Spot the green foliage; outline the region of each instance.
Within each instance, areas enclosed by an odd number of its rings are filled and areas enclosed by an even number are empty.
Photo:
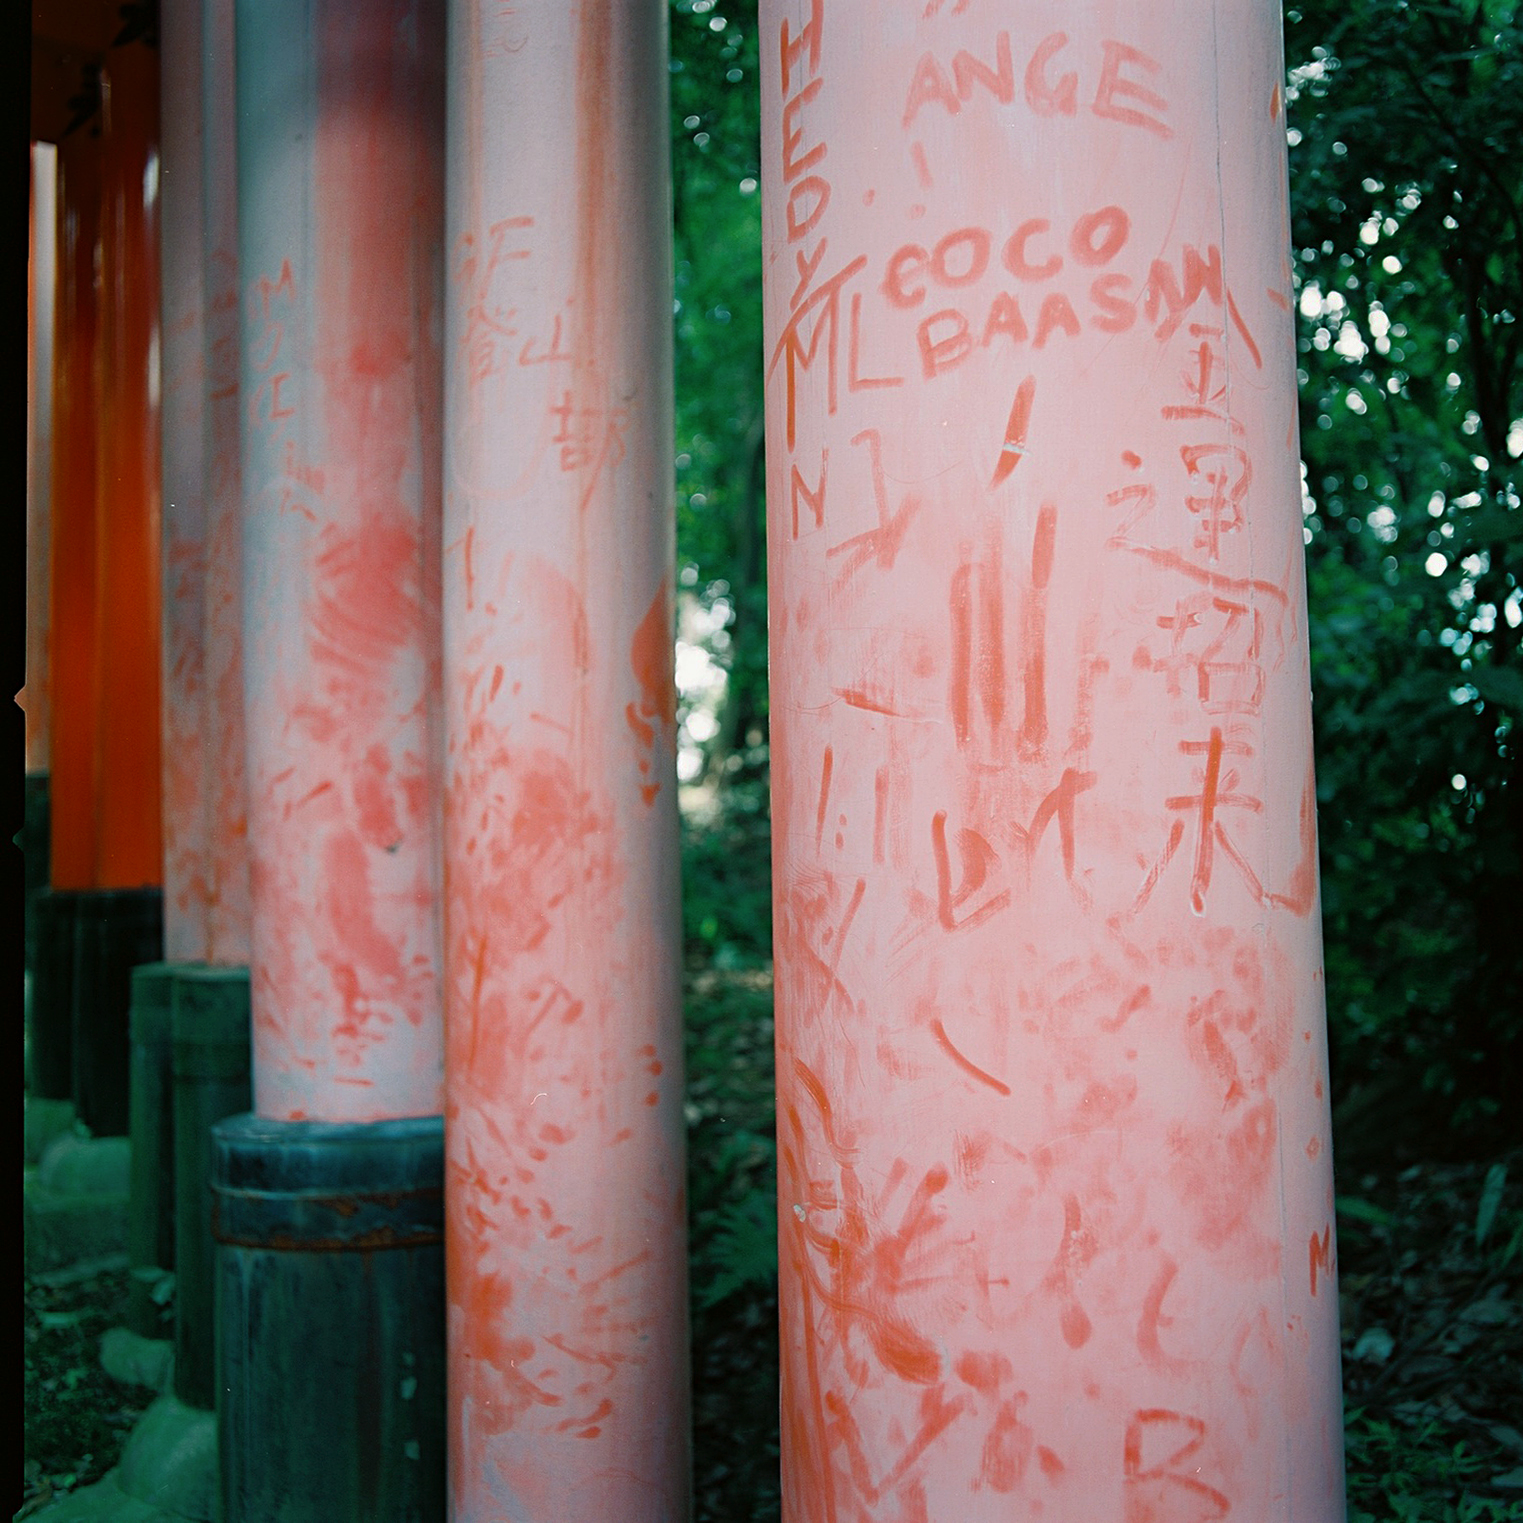
[[[759,126],[756,0],[678,0],[671,10],[672,70],[671,85],[675,253],[677,512],[681,581],[707,606],[722,598],[733,613],[715,648],[730,677],[719,735],[707,748],[710,768],[719,772],[739,747],[764,741],[767,707]]]
[[[1343,1102],[1344,1142],[1482,1144],[1511,1122],[1503,1107],[1523,1075],[1519,904],[1523,902],[1523,787],[1514,728],[1523,712],[1519,587],[1523,553],[1517,454],[1523,447],[1519,363],[1523,332],[1523,35],[1514,5],[1458,0],[1301,0],[1286,14],[1295,271],[1301,295],[1300,361],[1327,978],[1336,1098]]]
[[[1346,1465],[1352,1478],[1349,1523],[1383,1523],[1386,1519],[1409,1523],[1519,1523],[1523,1518],[1523,1499],[1511,1500],[1473,1494],[1466,1484],[1479,1479],[1483,1466],[1462,1439],[1449,1445],[1442,1441],[1440,1425],[1432,1419],[1413,1433],[1392,1423],[1369,1418],[1359,1409],[1347,1414],[1345,1426]]]

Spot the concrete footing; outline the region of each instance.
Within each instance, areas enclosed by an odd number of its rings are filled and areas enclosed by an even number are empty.
[[[93,1138],[68,1135],[54,1138],[42,1151],[38,1166],[24,1173],[23,1223],[25,1272],[31,1276],[63,1268],[78,1261],[99,1259],[126,1250],[131,1150],[126,1137]]]
[[[215,1519],[218,1482],[216,1417],[213,1413],[188,1406],[166,1393],[146,1411],[126,1444],[120,1464],[98,1483],[66,1497],[36,1515],[54,1523],[210,1523]]]

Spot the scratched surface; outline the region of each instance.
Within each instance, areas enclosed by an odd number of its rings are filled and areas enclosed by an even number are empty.
[[[162,525],[162,774],[164,879],[164,956],[171,962],[207,961],[209,879],[207,729],[204,713],[205,591],[207,571],[205,417],[207,409],[202,181],[202,0],[165,0],[160,12],[164,128],[160,145]]]
[[[438,0],[265,0],[237,8],[240,354],[244,505],[243,656],[247,712],[255,1110],[270,1118],[354,1121],[439,1113],[443,1103],[442,1026],[438,981],[437,723],[439,464],[443,153],[443,10]]]
[[[451,1516],[458,1520],[669,1520],[686,1516],[688,1490],[685,1229],[673,694],[670,257],[663,0],[604,0],[528,8],[461,0],[452,10],[445,516],[446,814],[447,1164]]]
[[[1278,9],[1264,0],[1154,8],[971,0],[774,0],[762,6],[784,1506],[791,1523],[1012,1519],[1170,1523],[1343,1517],[1335,1278]]]

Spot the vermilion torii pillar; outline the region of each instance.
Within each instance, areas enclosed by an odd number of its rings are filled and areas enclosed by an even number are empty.
[[[101,387],[97,457],[97,553],[100,570],[96,607],[98,670],[95,781],[97,808],[96,885],[103,889],[157,888],[162,882],[160,739],[161,645],[159,392],[155,369],[159,344],[159,250],[157,192],[159,97],[158,57],[145,42],[135,41],[111,48],[102,70],[101,297],[98,345]]]
[[[685,1231],[672,616],[671,345],[666,30],[663,0],[585,0],[577,6],[452,7],[450,78],[445,570],[447,755],[448,1240],[451,1516],[456,1519],[669,1520],[686,1517],[688,1492]]]
[[[762,6],[784,1506],[791,1523],[878,1519],[1333,1519],[1343,1515],[1336,1300],[1278,7],[1266,0],[1173,7],[772,0]]]
[[[51,879],[54,889],[75,892],[95,887],[97,827],[95,793],[97,632],[95,610],[97,583],[96,473],[98,392],[94,355],[99,314],[96,269],[100,216],[100,139],[87,125],[63,140],[58,147],[57,238],[59,281],[56,299],[53,386],[51,586],[51,683],[53,708],[50,751]],[[57,1018],[68,1020],[66,1005]]]

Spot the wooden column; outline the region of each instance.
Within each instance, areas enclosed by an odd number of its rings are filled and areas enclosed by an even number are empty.
[[[765,0],[762,27],[784,1514],[791,1523],[1020,1518],[1328,1521],[1343,1516],[1337,1317],[1278,6],[1263,0],[1169,7]]]
[[[451,1517],[476,1523],[508,1517],[586,1522],[683,1519],[688,1505],[685,1212],[672,608],[674,554],[666,24],[663,0],[451,10],[446,454],[446,983],[448,1003],[447,1236],[450,1325]]]

